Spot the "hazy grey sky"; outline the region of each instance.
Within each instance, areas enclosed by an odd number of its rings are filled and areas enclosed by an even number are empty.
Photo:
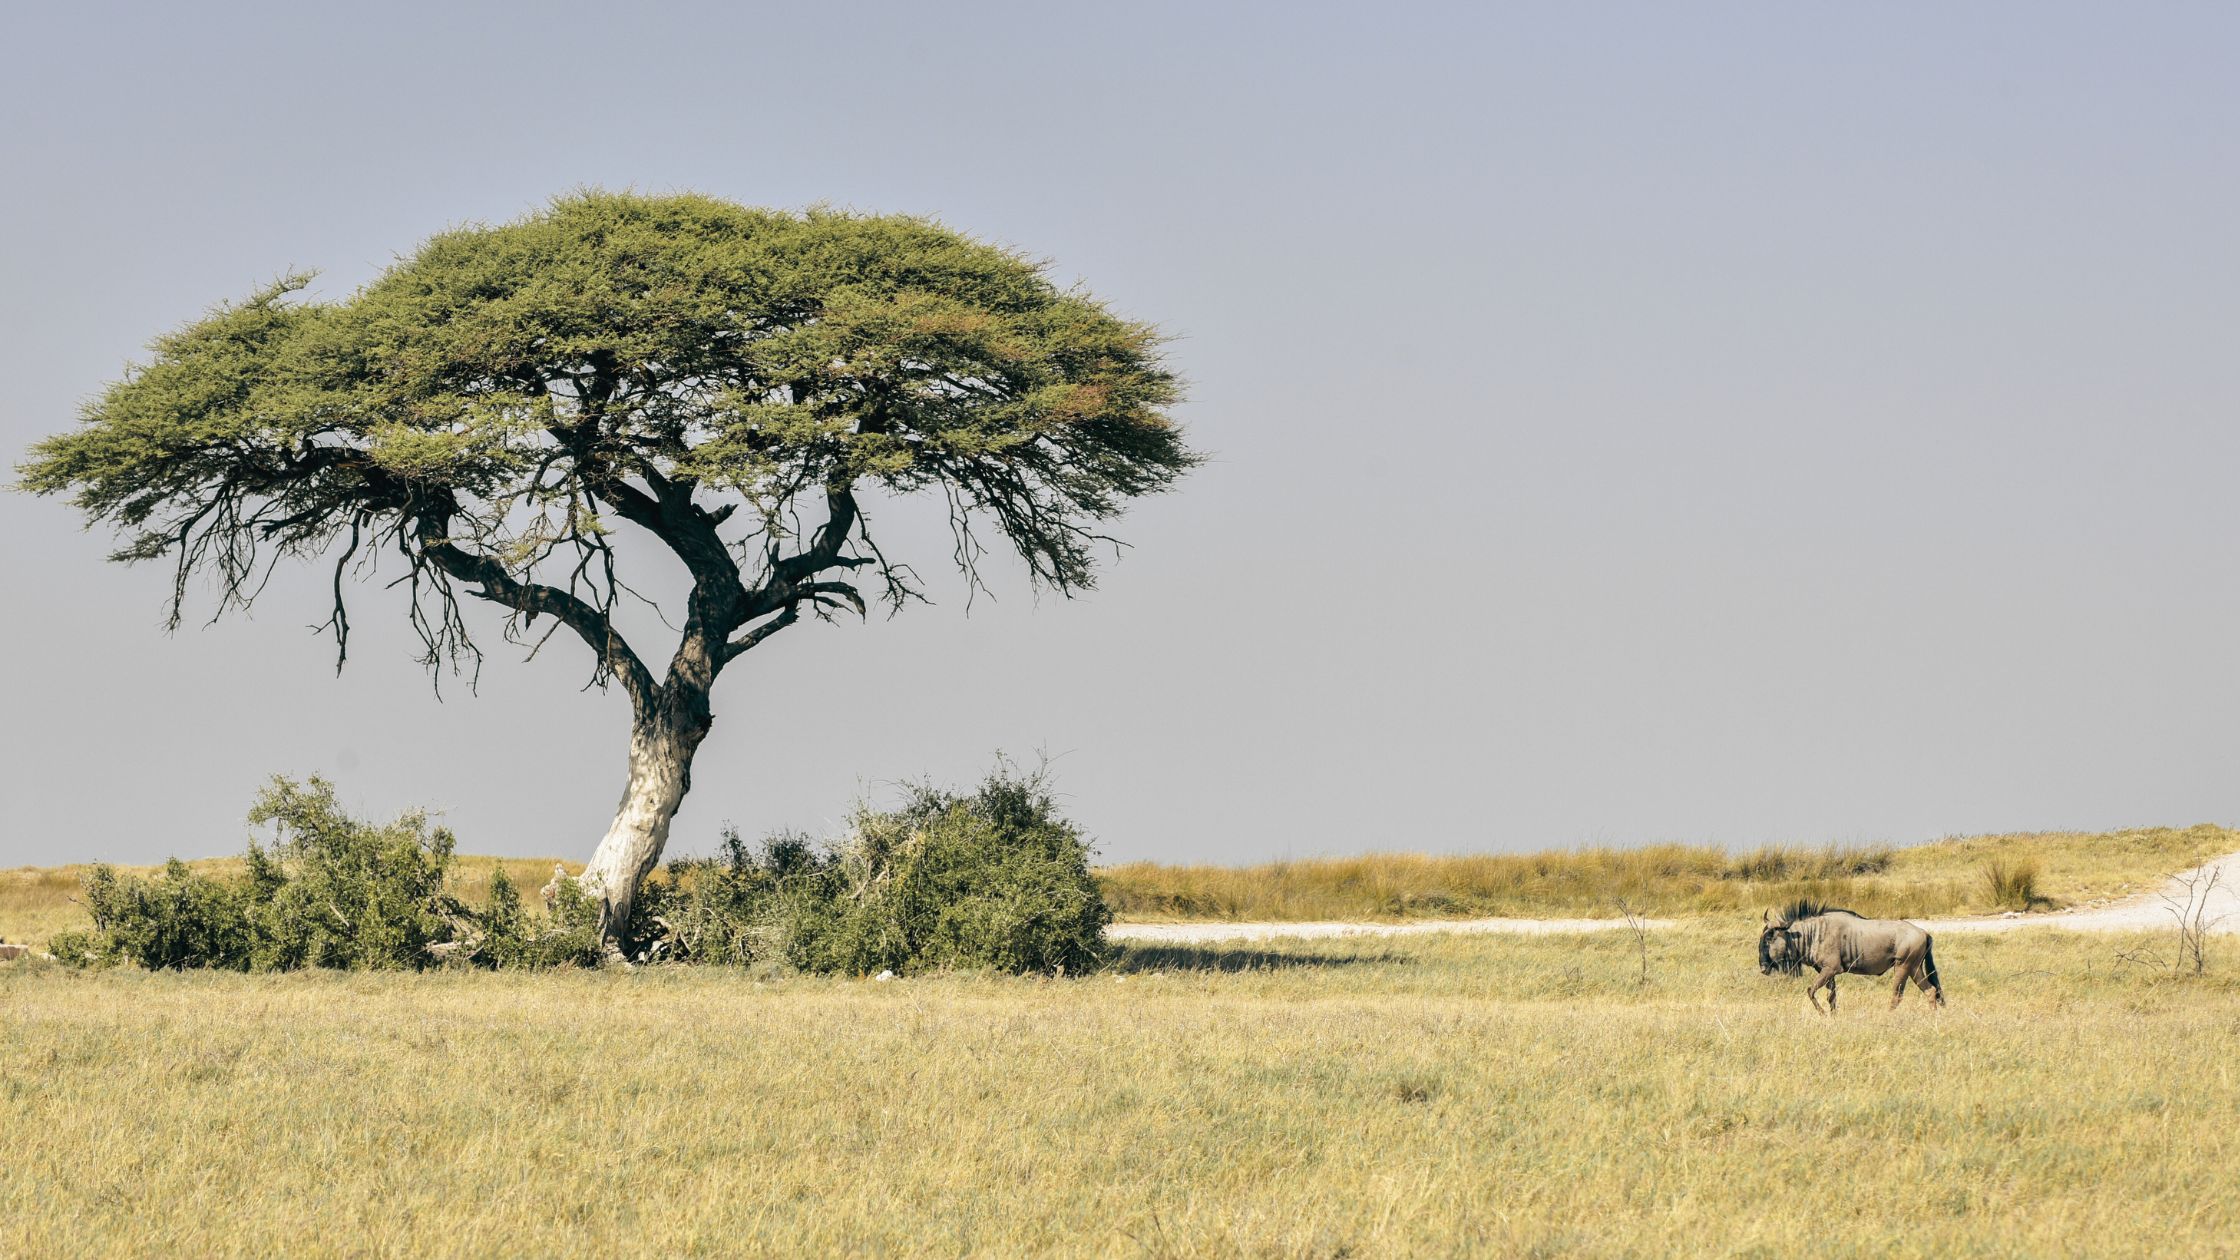
[[[1046,256],[1126,314],[1162,323],[1193,386],[1183,417],[1216,462],[1121,525],[1134,547],[1090,599],[1034,603],[1015,581],[967,613],[959,584],[892,622],[792,629],[726,675],[676,839],[705,850],[722,822],[828,830],[858,790],[908,776],[975,777],[996,749],[1058,752],[1062,786],[1109,858],[1242,860],[1380,849],[1499,850],[1597,843],[1915,840],[1953,832],[2240,819],[2240,101],[2240,8],[2002,5],[629,5],[19,6],[0,88],[0,441],[13,463],[161,332],[296,266],[340,294],[448,224],[513,217],[582,184],[921,214]],[[233,852],[264,776],[325,771],[367,812],[438,805],[471,850],[587,856],[622,786],[626,702],[577,690],[587,663],[559,640],[532,666],[494,649],[479,695],[432,696],[385,593],[362,591],[349,670],[335,678],[314,573],[286,575],[252,619],[162,634],[163,571],[115,566],[63,503],[1,494],[0,864]],[[947,542],[928,528],[905,549],[933,573]]]

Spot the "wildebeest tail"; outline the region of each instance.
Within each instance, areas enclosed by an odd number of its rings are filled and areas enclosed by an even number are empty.
[[[1922,960],[1924,976],[1929,987],[1942,999],[1942,987],[1933,952],[1933,938],[1925,939]]]

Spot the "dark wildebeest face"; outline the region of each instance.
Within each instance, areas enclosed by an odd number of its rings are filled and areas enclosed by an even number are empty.
[[[1786,923],[1774,923],[1769,920],[1765,923],[1759,939],[1758,950],[1761,975],[1796,974],[1802,967],[1801,947],[1795,932],[1791,931]]]

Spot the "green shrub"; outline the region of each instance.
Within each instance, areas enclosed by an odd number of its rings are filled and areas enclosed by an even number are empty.
[[[81,885],[93,929],[59,934],[49,946],[59,960],[81,966],[100,966],[129,961],[150,969],[195,967],[246,970],[257,952],[247,886],[198,874],[174,858],[154,880],[121,875],[105,864],[95,866]]]
[[[429,829],[426,813],[416,810],[381,828],[344,815],[331,784],[315,776],[303,784],[277,777],[261,794],[249,817],[251,824],[273,824],[277,841],[270,850],[251,842],[239,880],[200,875],[174,858],[155,879],[140,879],[97,865],[82,884],[93,929],[60,935],[53,943],[57,958],[80,966],[128,962],[147,967],[282,970],[310,967],[390,969],[427,967],[438,959],[431,946],[454,945],[475,920],[446,889],[455,840],[446,829]]]
[[[258,940],[253,962],[261,969],[334,968],[413,969],[434,961],[428,946],[450,942],[468,922],[465,907],[446,890],[456,840],[446,828],[430,829],[425,811],[412,810],[384,828],[351,819],[341,810],[332,784],[315,776],[302,785],[276,777],[248,816],[252,825],[273,823],[279,840],[270,855],[252,842],[247,854],[248,882]]]
[[[561,878],[553,882],[546,914],[540,920],[520,912],[520,900],[509,879],[502,881],[512,908],[502,926],[493,912],[486,911],[482,921],[484,931],[474,950],[473,960],[493,966],[531,968],[599,966],[605,959],[605,948],[599,932],[600,905],[573,879]],[[499,896],[500,878],[492,878],[493,910]]]
[[[54,934],[49,940],[48,951],[58,962],[71,967],[96,968],[113,965],[121,961],[109,948],[108,939],[96,930],[68,929]]]
[[[1102,931],[1112,918],[1089,867],[1090,848],[1077,829],[1058,814],[1043,771],[1026,774],[1001,764],[974,794],[966,796],[915,786],[901,808],[889,811],[858,810],[848,839],[799,886],[785,908],[787,956],[804,970],[864,974],[890,969],[899,973],[945,968],[986,968],[1015,973],[1081,974],[1105,961]]]
[[[673,862],[641,891],[621,940],[626,955],[637,960],[727,964],[788,963],[808,971],[855,973],[987,968],[1016,973],[1081,974],[1102,964],[1109,911],[1089,867],[1090,850],[1077,829],[1058,814],[1043,772],[1023,774],[1004,764],[969,796],[916,786],[895,811],[858,810],[846,841],[822,850],[802,836],[783,832],[752,850],[728,827],[718,856]],[[146,967],[284,970],[308,967],[416,970],[445,960],[498,967],[594,966],[603,960],[598,904],[572,879],[555,880],[543,915],[533,914],[501,865],[491,876],[487,906],[475,913],[449,892],[455,840],[418,810],[378,828],[345,815],[329,782],[315,777],[302,784],[276,778],[250,812],[251,824],[272,824],[277,838],[270,849],[251,842],[240,879],[202,876],[175,859],[152,881],[96,867],[83,884],[94,928],[57,936],[49,946],[61,960],[86,967],[128,962]]]
[[[495,863],[488,883],[487,900],[482,918],[484,951],[488,953],[493,964],[501,966],[518,963],[530,939],[530,930],[519,891],[502,863]]]
[[[674,861],[639,894],[627,950],[633,958],[738,965],[784,961],[804,971],[853,974],[984,968],[1016,973],[1081,974],[1104,961],[1103,929],[1112,918],[1089,868],[1090,850],[1077,829],[1058,815],[1043,773],[1023,774],[1003,764],[970,796],[913,786],[900,809],[858,808],[846,840],[822,849],[799,834],[779,833],[752,849],[728,826],[716,857]]]
[[[743,965],[785,958],[789,925],[803,902],[816,902],[832,861],[805,837],[788,831],[767,838],[759,851],[750,850],[734,827],[726,825],[717,857],[678,860],[668,864],[665,881],[649,882],[633,915],[643,940],[635,953],[649,959]]]

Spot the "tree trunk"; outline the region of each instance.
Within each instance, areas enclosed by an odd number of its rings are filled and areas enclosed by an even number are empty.
[[[679,720],[673,712],[641,718],[634,724],[630,750],[628,782],[612,824],[578,880],[585,892],[601,905],[600,931],[613,955],[629,922],[631,908],[644,878],[652,872],[662,855],[674,816],[690,786],[690,763],[707,730],[705,697],[696,706],[699,720]]]

